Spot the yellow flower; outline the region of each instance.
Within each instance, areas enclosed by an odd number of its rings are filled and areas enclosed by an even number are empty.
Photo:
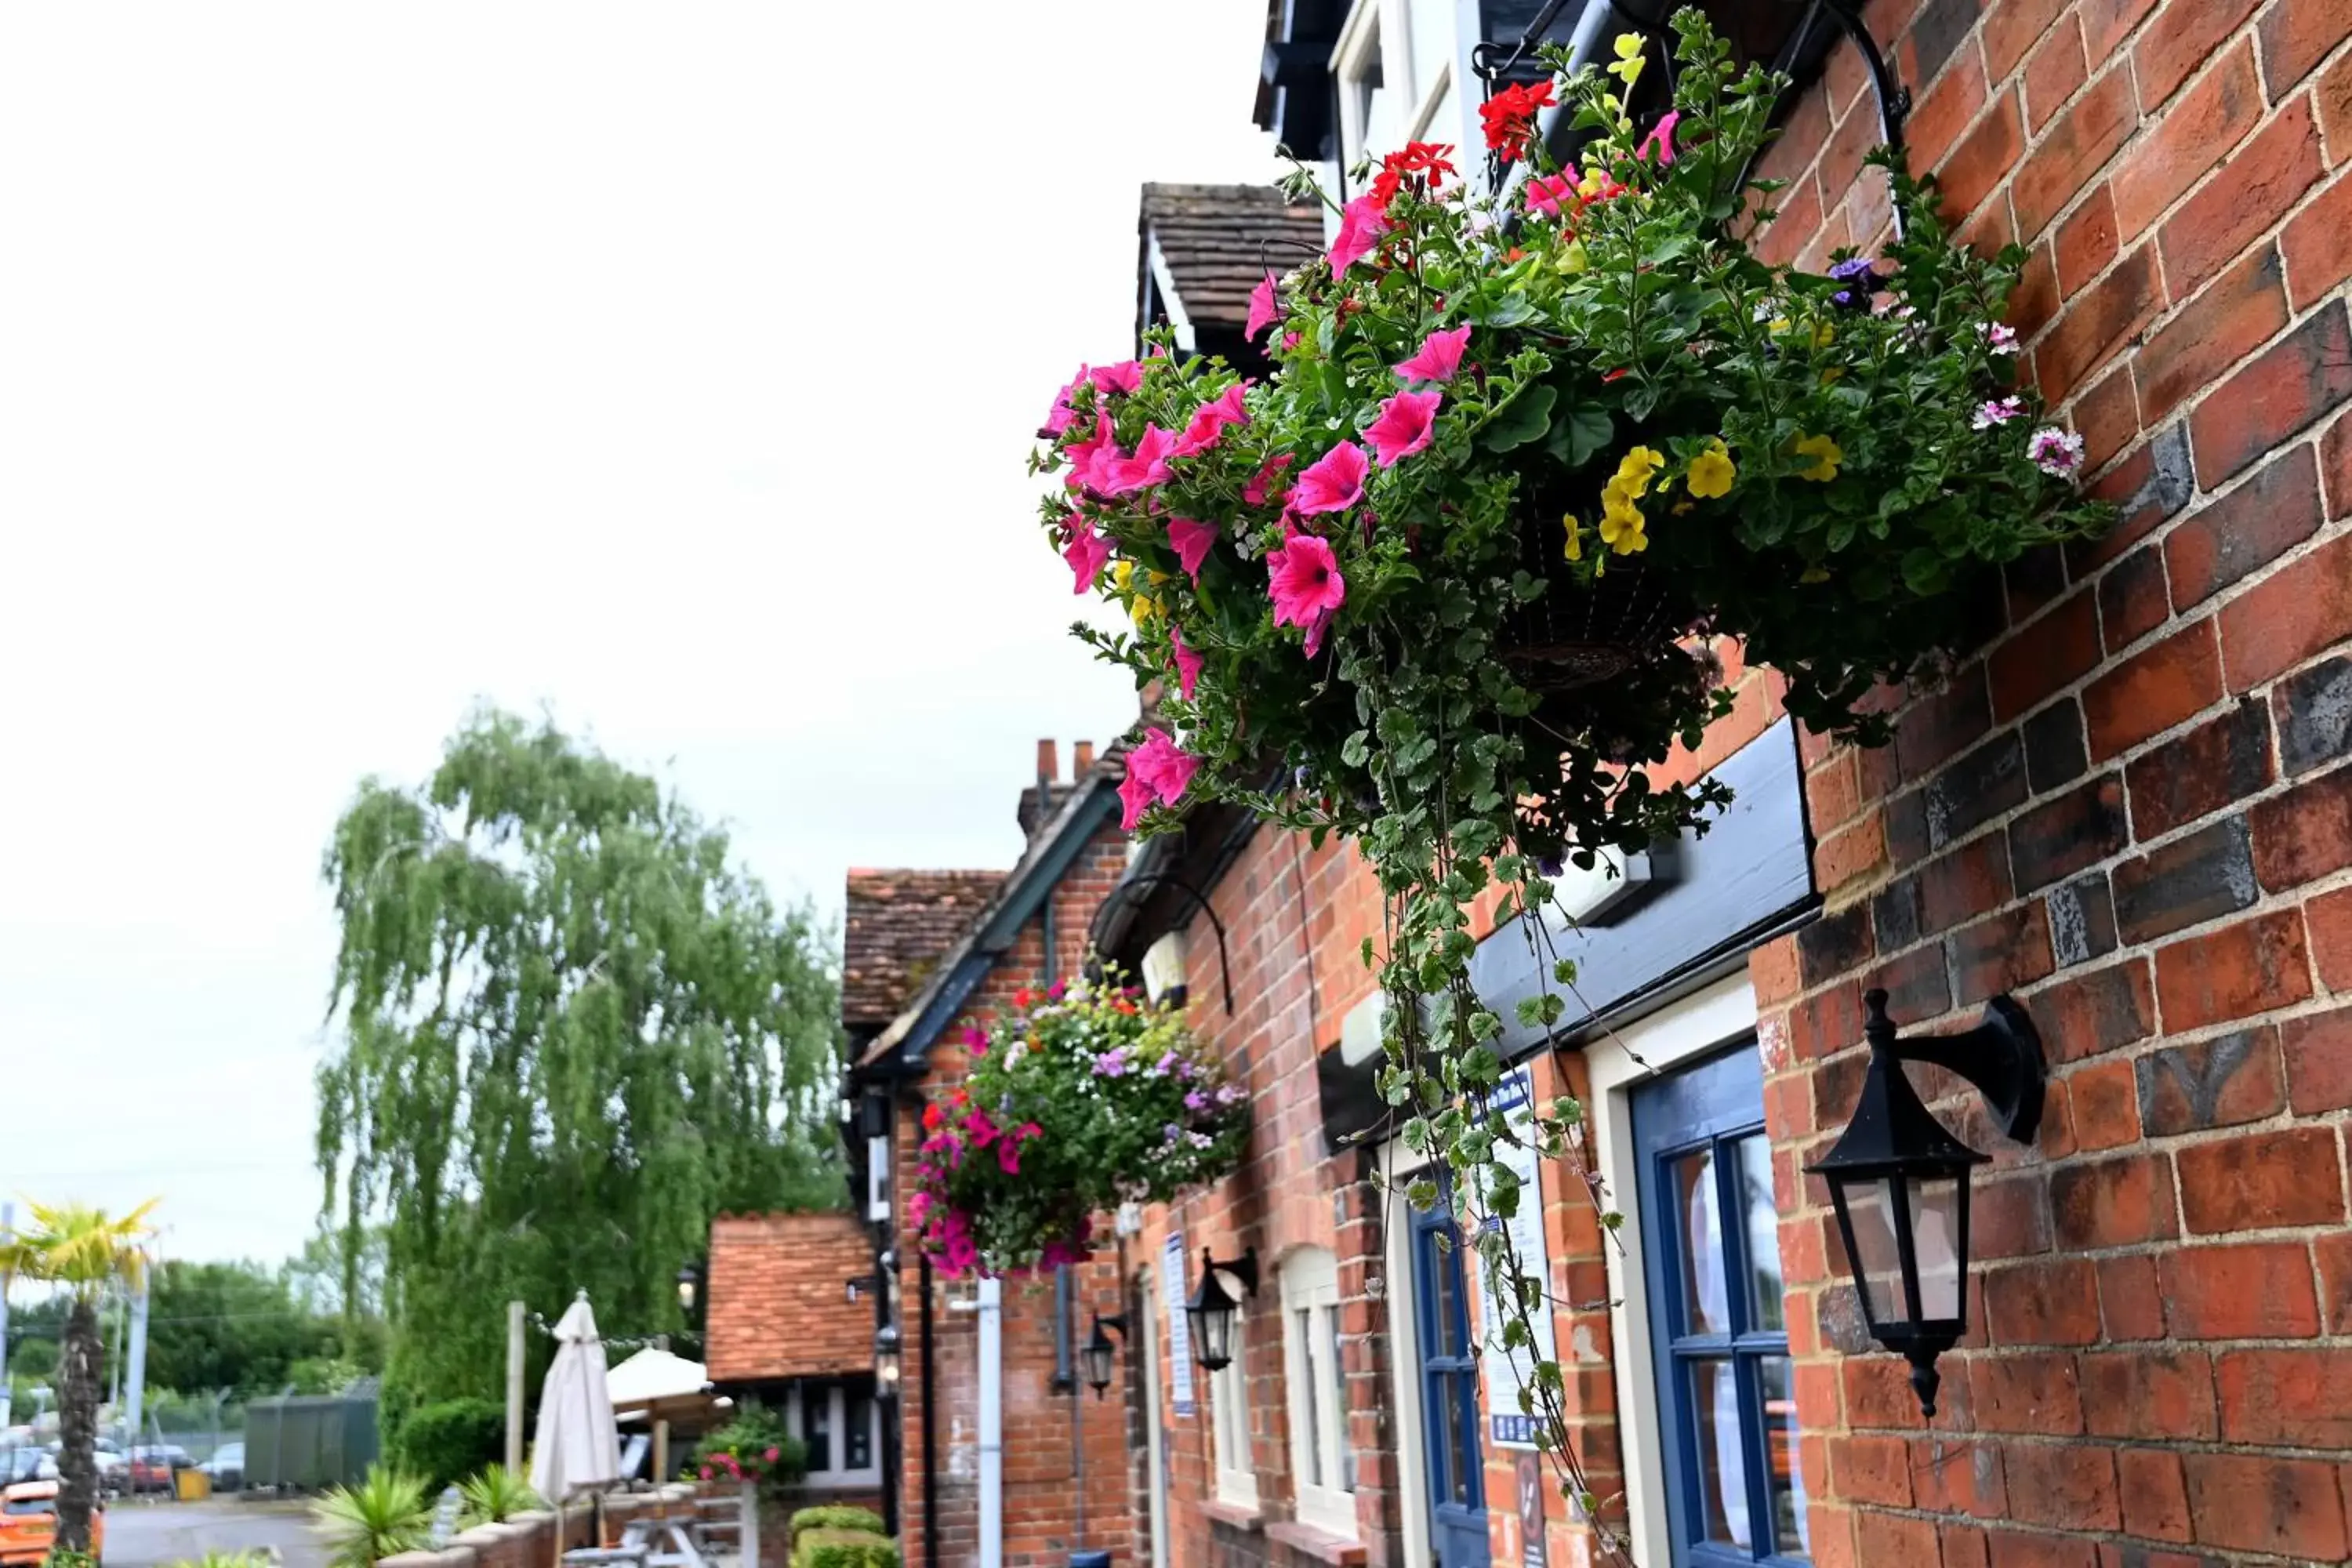
[[[1724,442],[1719,438],[1712,438],[1704,451],[1691,460],[1687,468],[1687,483],[1690,495],[1700,499],[1718,498],[1728,493],[1737,473],[1736,467]]]
[[[1830,574],[1825,568],[1816,565],[1809,568],[1801,574],[1799,580],[1801,584],[1811,584],[1829,582]]]
[[[1130,620],[1139,629],[1148,621],[1157,616],[1160,612],[1156,599],[1149,595],[1138,594],[1134,598],[1129,608]]]
[[[1846,374],[1843,366],[1832,366],[1824,369],[1822,374],[1822,380],[1824,384],[1832,384]]]
[[[1612,483],[1612,487],[1622,487],[1628,498],[1638,498],[1647,491],[1652,477],[1666,462],[1662,453],[1645,446],[1637,446],[1626,453]]]
[[[1123,595],[1131,589],[1135,567],[1134,563],[1124,559],[1114,562],[1111,568],[1111,575],[1115,590]]]
[[[1768,326],[1768,333],[1776,336],[1789,331],[1792,324],[1787,317],[1777,317],[1770,321]]]
[[[1627,503],[1606,507],[1599,530],[1601,542],[1616,554],[1628,554],[1646,549],[1645,519],[1638,508]]]
[[[1644,38],[1640,34],[1629,31],[1619,35],[1612,47],[1617,58],[1606,68],[1610,73],[1618,76],[1630,91],[1643,68]]]
[[[1562,251],[1555,264],[1561,272],[1573,275],[1584,273],[1588,268],[1589,263],[1585,247],[1580,240],[1572,240]]]
[[[1820,322],[1815,325],[1812,334],[1812,346],[1817,350],[1827,348],[1834,342],[1836,334],[1833,326],[1827,322]]]
[[[1832,438],[1826,435],[1802,437],[1795,442],[1793,450],[1798,454],[1813,458],[1815,461],[1811,467],[1799,469],[1796,477],[1822,482],[1836,479],[1843,457],[1842,449]]]
[[[1580,523],[1573,513],[1564,514],[1562,521],[1566,535],[1563,549],[1563,558],[1571,562],[1580,561],[1582,554],[1582,531]]]

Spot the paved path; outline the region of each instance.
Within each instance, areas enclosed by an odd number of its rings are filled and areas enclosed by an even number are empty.
[[[119,1501],[107,1510],[103,1568],[152,1568],[202,1557],[206,1551],[231,1552],[276,1548],[285,1568],[323,1568],[324,1553],[310,1529],[308,1504],[297,1501],[244,1501],[230,1497],[199,1503]]]

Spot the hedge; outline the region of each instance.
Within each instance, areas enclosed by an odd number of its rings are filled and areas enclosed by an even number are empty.
[[[817,1528],[796,1535],[792,1556],[793,1568],[900,1568],[900,1556],[897,1542],[862,1530]]]
[[[800,1509],[790,1517],[789,1527],[792,1538],[796,1542],[804,1531],[823,1530],[861,1532],[877,1536],[887,1535],[885,1521],[877,1512],[861,1507],[842,1505],[821,1505]]]

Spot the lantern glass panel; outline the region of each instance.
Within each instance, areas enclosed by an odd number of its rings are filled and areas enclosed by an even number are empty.
[[[1898,1177],[1872,1177],[1847,1182],[1843,1186],[1853,1254],[1853,1270],[1868,1318],[1874,1325],[1906,1321],[1910,1316],[1903,1286],[1899,1247],[1895,1233]]]
[[[1915,1176],[1907,1182],[1915,1256],[1918,1275],[1922,1321],[1950,1321],[1961,1318],[1964,1261],[1960,1255],[1961,1213],[1965,1198],[1965,1176]]]
[[[1111,1380],[1112,1373],[1113,1347],[1106,1341],[1101,1341],[1090,1343],[1082,1350],[1085,1376],[1089,1385],[1098,1391],[1107,1389]]]
[[[1192,1335],[1197,1349],[1197,1356],[1202,1365],[1214,1371],[1231,1361],[1232,1331],[1235,1312],[1230,1305],[1219,1304],[1189,1308]]]

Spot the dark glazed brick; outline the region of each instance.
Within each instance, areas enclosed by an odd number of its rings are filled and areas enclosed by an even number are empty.
[[[2067,980],[2031,998],[2029,1008],[2053,1062],[2073,1061],[2115,1051],[2148,1037],[2156,1026],[2153,988],[2147,960],[2137,957]]]
[[[2039,901],[1993,915],[1953,933],[1947,940],[1956,983],[1954,1003],[1963,1006],[2004,991],[2011,991],[2050,975],[2055,968],[2044,906]]]
[[[2087,769],[2088,761],[2081,714],[2076,700],[2071,696],[2034,714],[2021,728],[2030,792],[2035,795],[2046,794],[2080,776]]]
[[[2352,752],[2352,660],[2338,656],[2281,680],[2273,694],[2281,757],[2289,777],[2300,774]]]
[[[1921,916],[1918,878],[1914,874],[1891,884],[1872,900],[1871,910],[1877,946],[1881,952],[1895,952],[1920,940],[1927,933]]]
[[[1890,962],[1875,972],[1868,984],[1888,991],[1890,1016],[1906,1022],[1937,1017],[1950,1010],[1950,994],[1944,946],[1934,942]]]
[[[2266,1025],[2204,1041],[2156,1050],[2135,1063],[2143,1130],[2149,1136],[2170,1135],[2260,1121],[2276,1113],[2286,1102],[2276,1030]]]
[[[1874,954],[1869,908],[1866,903],[1857,902],[1838,912],[1823,915],[1797,933],[1801,971],[1807,988],[1859,967]]]
[[[1987,733],[1992,722],[1984,666],[1975,661],[1956,671],[1944,689],[1918,698],[1897,718],[1894,748],[1901,777],[1906,781],[1920,779]]]
[[[1913,23],[1911,32],[1917,81],[1923,84],[1932,80],[1977,22],[1979,10],[1979,0],[1929,0]]]
[[[2169,616],[2170,606],[2162,551],[2154,543],[2124,556],[2099,583],[2098,596],[2105,646],[2111,653],[2120,650],[2162,624]]]
[[[2272,779],[2269,718],[2259,699],[2242,699],[2224,712],[2129,764],[2126,772],[2134,835],[2145,842],[2211,814],[2263,789]]]
[[[2186,611],[2315,535],[2321,524],[2321,502],[2315,450],[2305,443],[2269,464],[2252,479],[2184,521],[2163,542],[2174,607]]]
[[[2158,433],[2149,442],[2094,484],[2091,493],[2116,507],[2116,524],[2103,537],[2066,546],[2070,571],[2079,579],[2103,563],[2116,559],[2187,504],[2196,490],[2187,421],[2177,421]]]
[[[2006,837],[1998,831],[1982,836],[1924,865],[1918,874],[1921,920],[1927,931],[1945,932],[2010,900],[2011,882]]]
[[[2017,891],[2026,894],[2063,879],[2119,851],[2126,841],[2123,783],[2118,775],[2110,773],[2027,811],[2011,826],[2011,852]]]
[[[1886,849],[1890,865],[1895,868],[1916,865],[1929,854],[1930,847],[1927,820],[1927,798],[1925,790],[1915,790],[1889,801],[1883,812]]]
[[[2232,816],[2114,868],[2114,894],[2119,928],[2126,940],[2137,943],[2246,908],[2259,898],[2248,825],[2244,816]]]
[[[1978,826],[2023,802],[2026,784],[2021,745],[2015,731],[2007,731],[1948,766],[1926,786],[1928,844],[1937,850],[1958,840]]]
[[[2116,919],[2106,874],[2095,871],[2054,889],[2048,895],[2049,921],[2054,960],[2061,969],[2071,967],[2113,952],[2117,941]]]

